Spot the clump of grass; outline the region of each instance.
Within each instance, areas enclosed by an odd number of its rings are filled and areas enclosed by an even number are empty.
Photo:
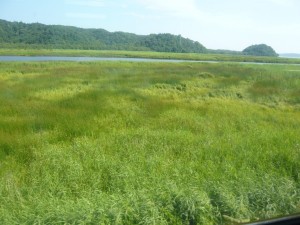
[[[214,75],[212,73],[206,72],[201,72],[197,74],[198,77],[203,78],[214,78]]]
[[[279,94],[280,90],[279,86],[279,82],[278,81],[270,80],[265,80],[263,81],[259,81],[254,83],[250,90],[249,90],[252,95],[256,96],[265,97],[267,96]]]

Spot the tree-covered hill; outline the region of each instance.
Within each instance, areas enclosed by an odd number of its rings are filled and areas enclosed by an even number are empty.
[[[254,45],[250,46],[243,50],[243,52],[245,55],[262,56],[273,56],[275,57],[279,55],[274,51],[274,49],[273,48],[265,44],[261,44],[257,45]]]
[[[181,37],[180,35],[164,34],[138,35],[130,33],[120,32],[109,32],[103,29],[84,29],[70,26],[52,25],[46,25],[38,23],[28,24],[20,22],[9,22],[4,20],[0,20],[0,47],[27,47],[36,48],[81,49],[114,50],[140,50],[166,52],[180,52],[203,53],[207,51],[205,47],[199,43],[186,38]]]
[[[0,19],[0,48],[34,48],[57,49],[75,49],[108,50],[134,50],[145,51],[168,52],[191,53],[202,53],[221,54],[240,55],[263,56],[279,56],[270,46],[263,44],[250,46],[242,51],[218,50],[206,49],[203,45],[196,41],[185,38],[180,35],[175,35],[166,33],[162,34],[138,35],[132,33],[120,32],[112,32],[102,29],[86,29],[69,26],[55,25],[46,25],[38,23],[27,24],[22,22],[11,22]]]

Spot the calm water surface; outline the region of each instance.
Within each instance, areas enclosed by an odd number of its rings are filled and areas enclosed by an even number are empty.
[[[165,62],[178,63],[182,62],[203,63],[220,63],[225,62],[223,61],[201,61],[193,60],[161,59],[139,58],[132,58],[110,57],[81,57],[73,56],[75,57],[67,56],[1,56],[0,54],[0,62],[37,62],[58,61],[70,61],[77,62],[98,61],[115,61],[136,62]],[[300,65],[298,64],[293,64],[273,63],[251,62],[241,62],[225,61],[227,63],[251,64],[259,64],[263,65],[267,64],[286,65]]]
[[[55,56],[0,56],[0,61],[11,62],[25,62],[46,61],[73,61],[77,62],[88,61],[119,61],[140,62],[198,62],[200,61],[184,60],[164,59],[159,59],[139,58],[128,58],[108,57],[75,57]]]

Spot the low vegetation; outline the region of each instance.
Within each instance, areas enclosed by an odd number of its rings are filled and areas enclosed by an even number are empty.
[[[0,62],[0,224],[229,224],[233,222],[244,222],[300,212],[300,66],[290,65],[250,65],[230,63],[142,63],[120,62],[80,62],[8,63]]]

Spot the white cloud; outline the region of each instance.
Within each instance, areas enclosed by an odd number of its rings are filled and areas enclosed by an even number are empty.
[[[163,18],[161,16],[157,15],[141,14],[143,13],[128,12],[130,13],[125,13],[122,15],[127,16],[134,17],[138,19],[146,20],[150,19],[149,20],[155,19],[155,20]]]
[[[250,27],[255,27],[254,21],[250,18],[245,18],[244,16],[237,14],[230,14],[223,12],[214,13],[202,10],[198,1],[194,0],[134,0],[139,4],[148,10],[150,10],[153,12],[151,16],[155,15],[161,18],[165,16],[166,20],[179,19],[180,22],[187,24],[187,23],[193,27],[198,26],[215,27],[216,30],[220,29],[243,30],[247,29]],[[130,15],[146,19],[146,16],[141,16],[132,14]]]
[[[200,12],[197,5],[195,0],[136,0],[139,4],[150,10],[156,11],[167,14],[175,16],[187,17],[191,17],[195,16]]]
[[[66,17],[70,18],[85,19],[105,19],[106,17],[105,15],[99,14],[83,13],[73,13],[69,12],[71,13],[66,13]]]
[[[65,0],[65,3],[71,5],[83,6],[88,7],[103,7],[104,5],[104,0]]]
[[[172,17],[180,19],[185,19],[194,25],[196,23],[200,25],[202,24],[208,26],[215,26],[217,30],[219,27],[226,27],[231,29],[238,28],[245,29],[250,26],[253,26],[253,22],[248,18],[244,18],[237,15],[228,14],[225,12],[214,13],[201,9],[199,3],[195,0],[136,0],[139,4],[143,6],[147,9],[153,11],[158,16],[163,17],[167,17],[168,21]]]
[[[283,6],[290,6],[294,5],[295,1],[296,0],[264,0],[267,2],[278,5]]]

